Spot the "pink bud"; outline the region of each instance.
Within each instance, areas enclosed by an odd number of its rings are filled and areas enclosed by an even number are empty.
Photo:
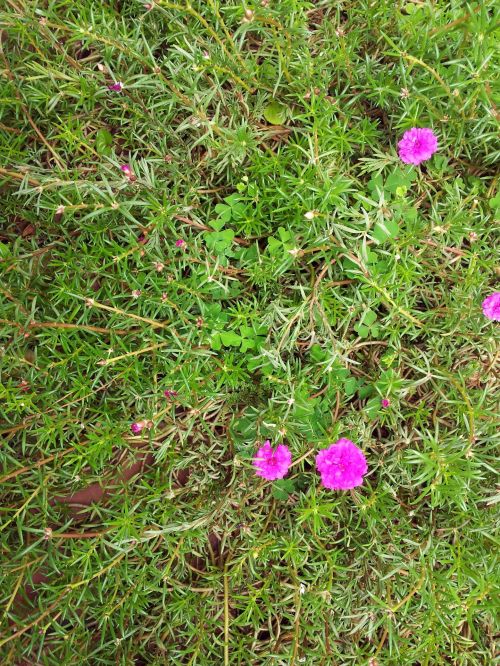
[[[133,434],[139,434],[143,429],[145,425],[145,421],[138,421],[140,422],[135,422],[131,424],[131,430]]]
[[[185,241],[182,239],[178,239],[175,244],[176,247],[183,247],[185,245]]]
[[[121,92],[123,88],[123,83],[121,82],[115,82],[114,84],[108,85],[108,89],[111,91],[117,92]]]
[[[131,167],[127,164],[125,164],[120,166],[121,171],[128,177],[129,177],[132,175],[132,171]]]
[[[388,399],[382,399],[381,402],[382,407],[385,408],[389,407],[390,405],[390,400]]]

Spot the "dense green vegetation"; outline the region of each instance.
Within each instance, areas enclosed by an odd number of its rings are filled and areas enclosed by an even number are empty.
[[[498,589],[495,493],[497,324],[483,316],[481,303],[498,281],[498,110],[498,24],[494,2],[264,0],[254,6],[216,0],[181,2],[6,0],[0,12],[0,273],[1,552],[0,653],[2,664],[345,665],[388,666],[487,665],[494,661],[495,595]],[[341,437],[348,437],[364,451],[370,468],[362,487],[336,493],[321,487],[314,463],[316,452]],[[256,477],[250,461],[264,439],[288,444],[295,462],[285,480],[271,483]],[[431,127],[439,138],[438,153],[418,167],[403,165],[396,144],[410,127]]]

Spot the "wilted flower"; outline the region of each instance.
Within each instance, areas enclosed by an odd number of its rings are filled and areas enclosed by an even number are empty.
[[[500,292],[495,292],[483,300],[482,306],[483,312],[486,317],[491,320],[496,321],[500,321]]]
[[[363,476],[367,470],[367,464],[366,459],[362,451],[351,441],[342,437],[337,442],[326,449],[321,450],[316,457],[317,468],[321,475],[322,482],[325,487],[334,490],[344,490],[351,489],[362,484],[363,480]]]
[[[131,430],[133,434],[139,434],[144,428],[151,429],[153,426],[153,422],[150,420],[144,419],[139,421],[138,421],[131,424]]]
[[[261,477],[270,481],[283,478],[287,473],[290,466],[292,457],[289,448],[285,445],[279,445],[273,450],[269,440],[266,440],[263,446],[259,448],[253,460],[253,464],[256,470],[256,474]]]
[[[135,422],[131,424],[131,430],[133,434],[138,434],[142,431],[145,426],[145,421],[138,421],[140,422]]]
[[[437,150],[437,138],[432,129],[428,128],[412,128],[405,132],[398,144],[398,153],[400,158],[404,163],[409,164],[418,165],[422,162],[429,159]]]

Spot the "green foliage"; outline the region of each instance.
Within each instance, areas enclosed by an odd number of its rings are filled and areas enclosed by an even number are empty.
[[[479,666],[494,663],[498,592],[495,392],[496,325],[483,317],[480,302],[496,288],[498,262],[495,220],[499,218],[497,76],[498,9],[493,2],[266,2],[117,2],[8,0],[0,9],[1,39],[0,172],[0,428],[1,664],[188,664],[194,666],[263,664]],[[335,493],[322,488],[315,470],[315,454],[340,437],[349,437],[365,451],[370,468],[364,484],[352,492]],[[256,477],[250,460],[263,440],[289,445],[295,462],[287,477],[271,484]],[[412,126],[433,127],[440,150],[419,168],[401,164],[396,151],[401,134]],[[144,425],[138,436],[130,432],[133,421]],[[123,80],[122,92],[108,89]]]
[[[273,125],[280,125],[285,123],[287,118],[287,108],[283,105],[278,102],[274,101],[267,105],[264,109],[263,114],[266,120]]]

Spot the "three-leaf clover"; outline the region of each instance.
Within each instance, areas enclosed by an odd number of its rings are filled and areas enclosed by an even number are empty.
[[[375,323],[377,319],[376,313],[370,309],[367,309],[364,313],[358,323],[354,325],[354,329],[358,334],[362,338],[366,338],[370,335],[375,338],[379,336],[379,326]]]

